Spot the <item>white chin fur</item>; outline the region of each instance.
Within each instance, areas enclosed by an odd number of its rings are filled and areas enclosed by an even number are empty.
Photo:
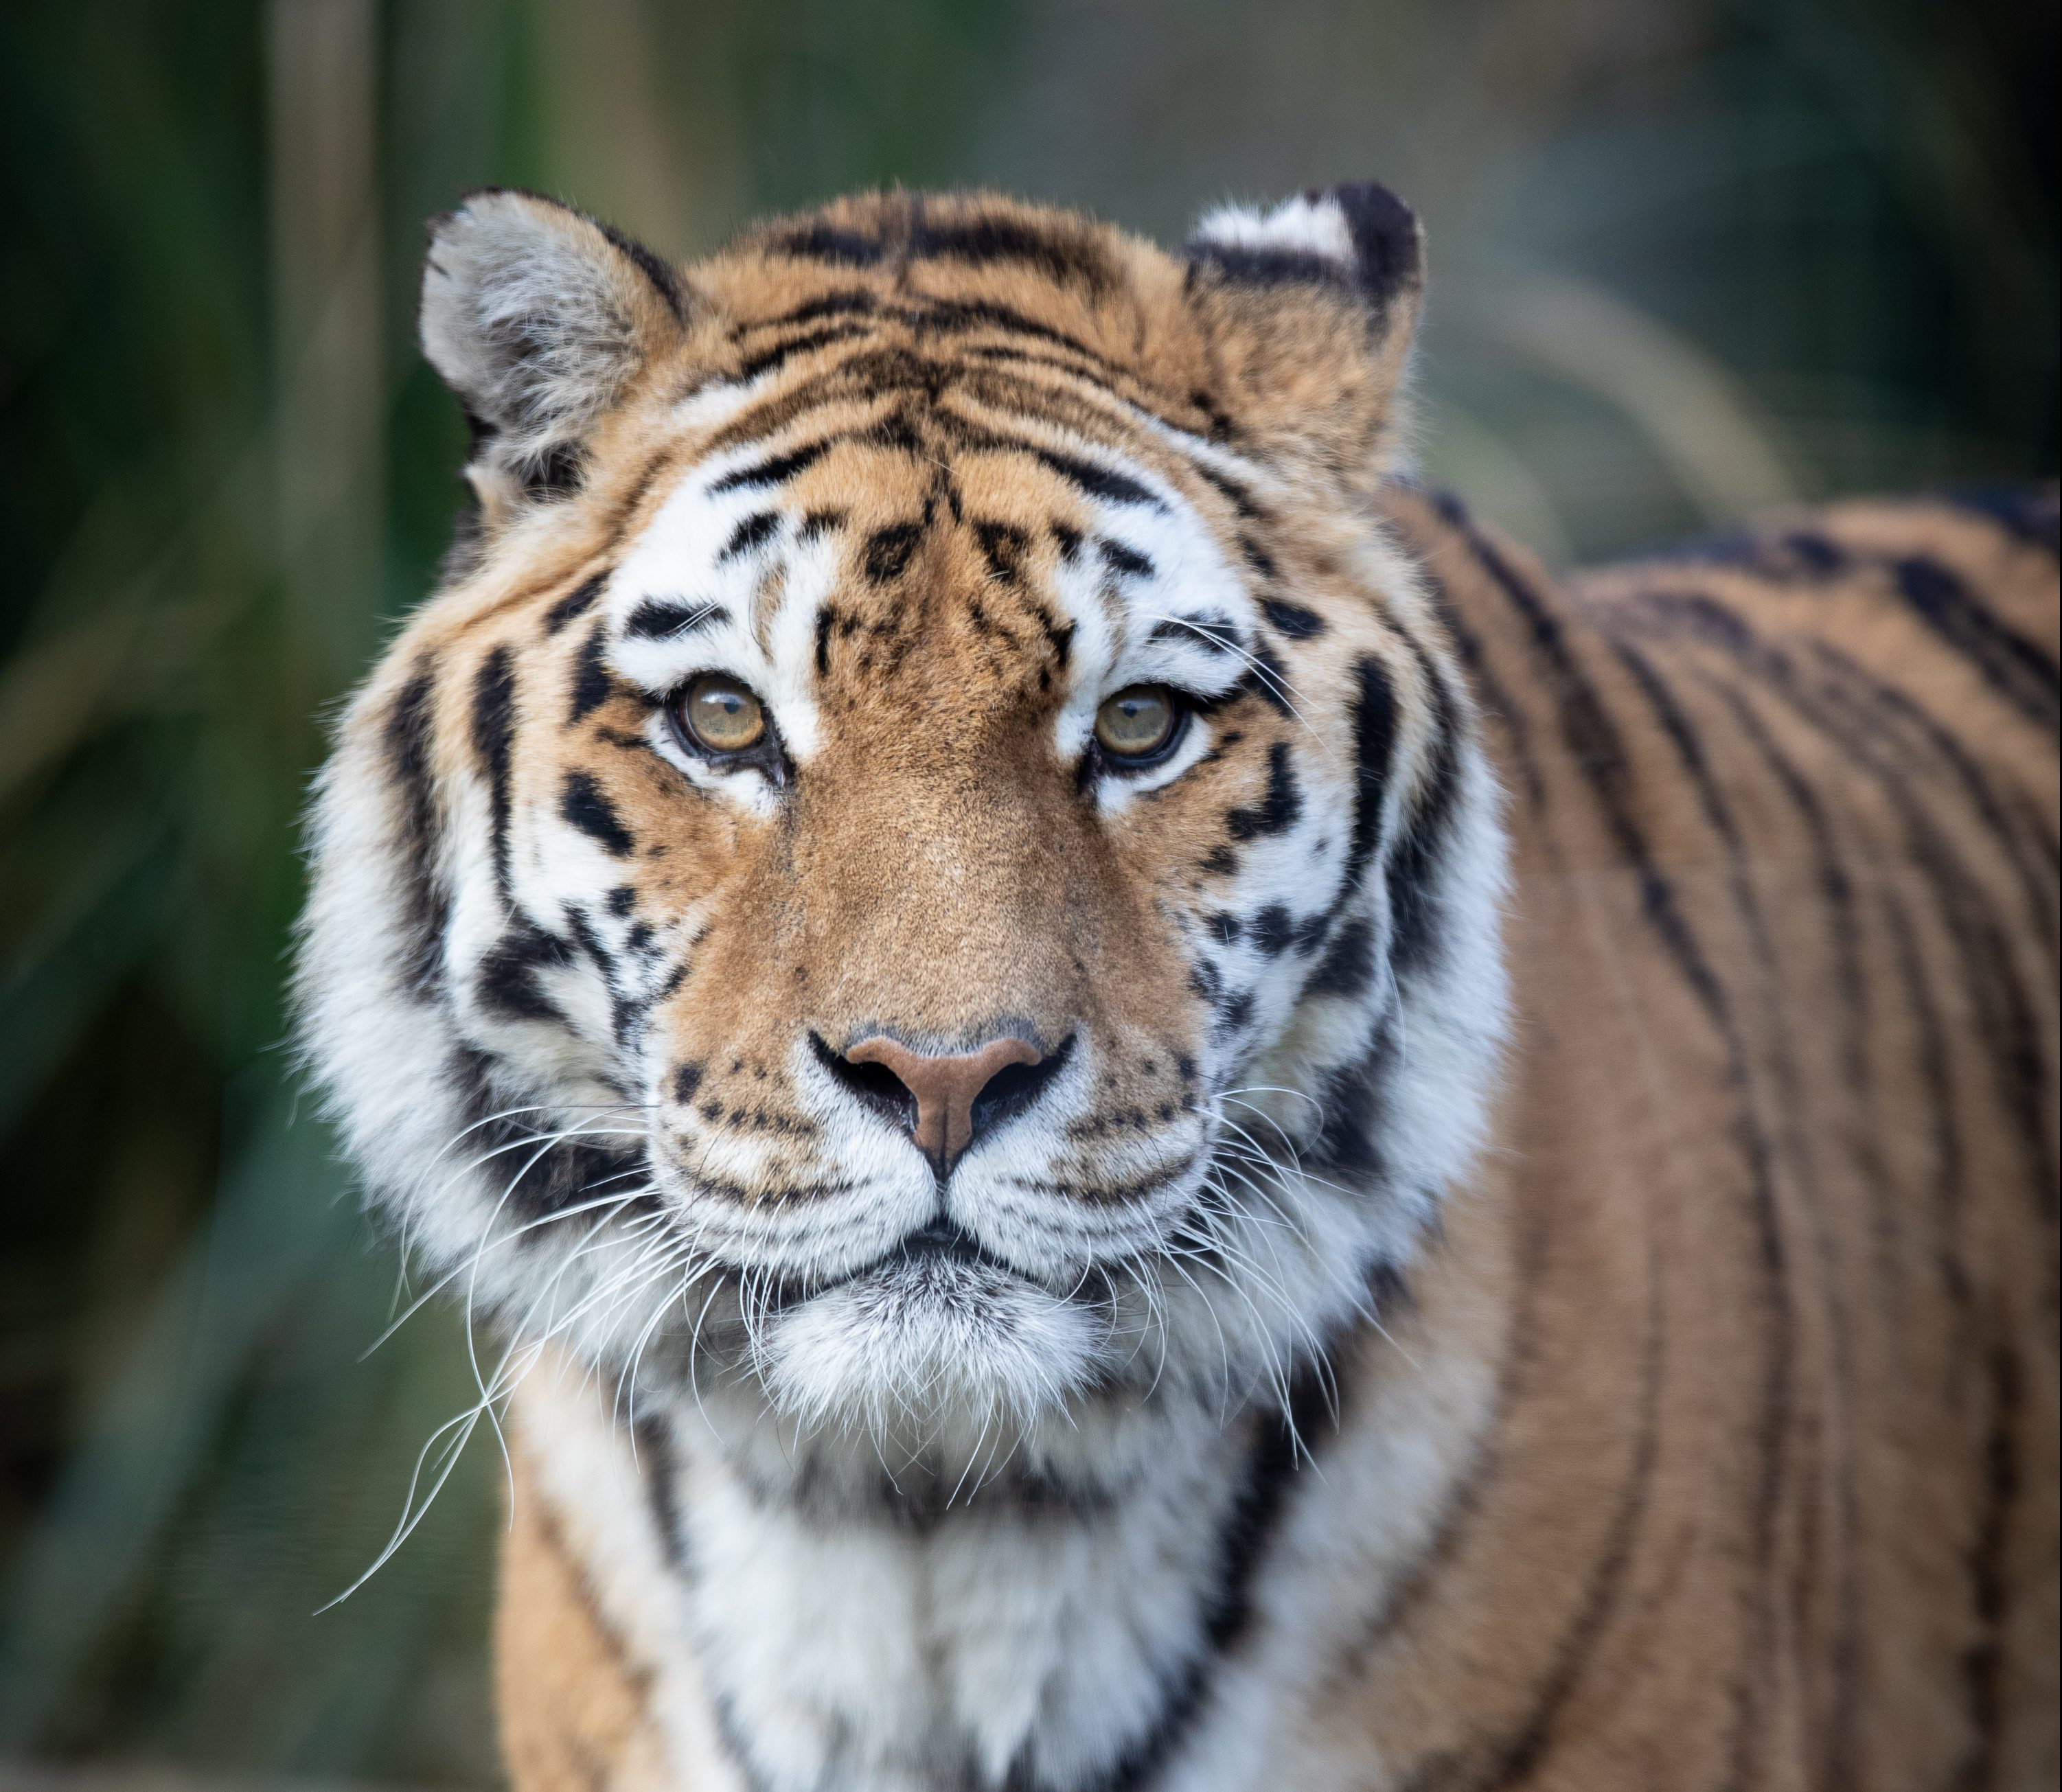
[[[914,1422],[925,1429],[969,1419],[980,1426],[1004,1418],[1021,1424],[1057,1409],[1092,1381],[1105,1328],[1094,1312],[998,1269],[949,1260],[918,1259],[892,1265],[809,1299],[769,1323],[756,1353],[758,1371],[776,1409],[808,1427],[828,1426],[879,1433]]]

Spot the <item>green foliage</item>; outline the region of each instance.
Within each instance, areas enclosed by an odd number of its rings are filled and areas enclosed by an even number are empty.
[[[411,343],[422,220],[478,183],[557,190],[678,254],[709,248],[748,216],[871,182],[1004,184],[1171,236],[1205,202],[1374,174],[1416,200],[1431,231],[1434,289],[1424,376],[1426,463],[1552,559],[1619,551],[1774,498],[2054,470],[2057,423],[2053,10],[1780,0],[1490,0],[1482,5],[933,0],[170,0],[0,14],[0,471],[9,551],[0,565],[0,1752],[144,1754],[241,1770],[489,1781],[483,1648],[501,1470],[483,1432],[426,1525],[361,1593],[316,1618],[384,1542],[419,1446],[471,1392],[456,1320],[432,1312],[361,1362],[390,1311],[393,1253],[369,1236],[322,1127],[298,1106],[280,979],[301,886],[295,821],[329,710],[432,579],[455,503],[463,427]]]

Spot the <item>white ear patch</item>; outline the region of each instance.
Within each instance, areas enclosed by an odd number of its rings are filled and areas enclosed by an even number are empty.
[[[1266,210],[1230,204],[1218,207],[1201,218],[1191,240],[1192,245],[1270,253],[1310,255],[1339,263],[1342,271],[1350,274],[1357,265],[1357,252],[1345,212],[1330,194],[1310,198],[1298,195]]]

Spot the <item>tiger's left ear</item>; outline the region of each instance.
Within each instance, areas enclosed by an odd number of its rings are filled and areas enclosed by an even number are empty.
[[[1185,247],[1185,296],[1206,340],[1218,389],[1216,398],[1234,423],[1268,451],[1317,467],[1354,490],[1370,489],[1390,470],[1401,427],[1401,385],[1421,305],[1424,262],[1421,229],[1412,210],[1384,186],[1364,183],[1310,191],[1266,211],[1229,206],[1206,215]]]

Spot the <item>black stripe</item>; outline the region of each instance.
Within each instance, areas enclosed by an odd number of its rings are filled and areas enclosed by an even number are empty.
[[[910,238],[910,252],[915,257],[951,260],[975,267],[1004,263],[1029,267],[1059,285],[1079,284],[1097,297],[1115,283],[1117,275],[1099,241],[1089,231],[1068,230],[1056,220],[1043,229],[1017,218],[979,216],[965,221],[934,223],[920,216]]]
[[[1375,966],[1373,923],[1366,916],[1355,916],[1342,928],[1304,987],[1303,994],[1356,1000],[1365,995],[1373,984]]]
[[[840,342],[865,337],[873,333],[870,326],[852,323],[827,325],[789,339],[740,361],[734,377],[739,383],[746,383],[797,356]]]
[[[1946,501],[1956,507],[1984,518],[2017,543],[2044,549],[2052,558],[2062,548],[2062,519],[2053,487],[1978,484],[1958,487],[1944,494]]]
[[[560,1213],[596,1193],[615,1191],[630,1197],[617,1213],[624,1219],[657,1212],[657,1198],[648,1193],[631,1197],[627,1185],[647,1170],[643,1153],[592,1138],[576,1138],[547,1146],[536,1137],[530,1108],[514,1114],[503,1112],[531,1092],[498,1087],[493,1073],[498,1061],[476,1049],[459,1047],[451,1056],[449,1074],[459,1105],[470,1125],[465,1137],[487,1155],[480,1173],[499,1188],[506,1187],[508,1212],[517,1219],[536,1220]],[[527,1233],[524,1244],[532,1246],[555,1236],[548,1229]]]
[[[1514,700],[1489,666],[1481,642],[1466,623],[1450,591],[1422,553],[1417,558],[1438,615],[1462,664],[1481,713],[1501,726],[1508,745],[1506,757],[1520,775],[1535,813],[1545,811],[1546,795],[1543,776],[1534,752],[1529,716]],[[1430,507],[1454,530],[1478,567],[1482,566],[1482,539],[1458,499],[1446,493],[1429,495]]]
[[[1759,1485],[1752,1518],[1753,1560],[1767,1560],[1772,1549],[1785,1477],[1785,1444],[1791,1407],[1790,1377],[1796,1322],[1787,1282],[1788,1253],[1783,1232],[1770,1143],[1760,1125],[1745,1046],[1724,992],[1682,912],[1675,889],[1655,864],[1638,817],[1633,769],[1615,728],[1545,596],[1522,578],[1486,539],[1474,537],[1478,557],[1527,632],[1528,643],[1543,671],[1573,766],[1591,789],[1607,831],[1636,876],[1643,916],[1711,1021],[1726,1054],[1727,1086],[1736,1104],[1731,1129],[1746,1163],[1771,1339],[1759,1400]],[[1758,1731],[1758,1686],[1743,1682],[1736,1690],[1733,1745],[1742,1773],[1748,1746]],[[1775,1619],[1766,1589],[1756,1603],[1751,1648],[1765,1659]]]
[[[1314,638],[1323,633],[1326,626],[1322,618],[1309,608],[1278,599],[1263,599],[1261,607],[1268,622],[1287,639],[1300,641]]]
[[[1147,637],[1152,641],[1194,647],[1215,655],[1236,655],[1242,651],[1242,644],[1235,625],[1228,619],[1218,615],[1206,615],[1189,617],[1165,618],[1154,623]]]
[[[1396,717],[1394,685],[1386,668],[1377,658],[1369,655],[1357,660],[1354,671],[1358,688],[1353,705],[1355,762],[1352,822],[1341,884],[1330,910],[1335,917],[1359,894],[1379,840],[1382,806],[1394,756]]]
[[[1445,676],[1414,635],[1405,635],[1433,700],[1433,728],[1426,769],[1385,866],[1384,880],[1391,916],[1391,962],[1400,979],[1422,969],[1439,956],[1439,924],[1446,911],[1442,891],[1445,856],[1454,835],[1460,792],[1459,720],[1456,704]]]
[[[1591,1564],[1580,1605],[1555,1642],[1546,1672],[1535,1686],[1530,1710],[1514,1731],[1494,1746],[1486,1773],[1470,1779],[1474,1792],[1492,1792],[1528,1781],[1545,1758],[1556,1727],[1619,1606],[1631,1565],[1635,1544],[1650,1503],[1659,1450],[1660,1405],[1666,1340],[1666,1311],[1650,1238],[1647,1264],[1647,1317],[1641,1360],[1639,1425],[1634,1450],[1600,1549]],[[1426,1792],[1446,1778],[1447,1761],[1435,1758],[1428,1770],[1413,1775],[1404,1792]]]
[[[1242,1485],[1218,1532],[1216,1579],[1204,1606],[1200,1649],[1162,1688],[1161,1710],[1151,1726],[1103,1774],[1077,1784],[1076,1792],[1142,1792],[1165,1767],[1204,1709],[1216,1667],[1243,1642],[1256,1625],[1255,1594],[1259,1575],[1289,1509],[1299,1468],[1340,1429],[1344,1405],[1334,1357],[1326,1352],[1302,1359],[1290,1379],[1284,1405],[1278,1412],[1259,1414]]]
[[[1104,538],[1097,538],[1096,545],[1099,557],[1111,572],[1117,576],[1152,578],[1156,571],[1153,563],[1149,557],[1121,543]]]
[[[489,785],[492,832],[492,847],[498,888],[504,904],[512,901],[509,832],[511,808],[510,761],[515,719],[516,684],[511,649],[505,644],[495,647],[484,659],[475,677],[471,719],[471,742]]]
[[[673,268],[648,247],[599,220],[592,220],[608,240],[631,260],[657,291],[676,323],[684,321],[685,314],[684,296],[680,278]]]
[[[1117,503],[1144,507],[1164,512],[1166,507],[1149,488],[1125,475],[1031,443],[1012,443],[1086,495]]]
[[[1977,1634],[1960,1661],[1965,1708],[1973,1734],[1968,1748],[1949,1783],[1958,1788],[1988,1788],[1996,1784],[1997,1757],[2004,1736],[2008,1670],[2007,1625],[2011,1607],[2011,1518],[2022,1484],[2016,1432],[2022,1401],[2019,1363],[2009,1348],[2001,1342],[1992,1345],[1987,1364],[1990,1409],[1983,1458],[1983,1495],[1976,1533],[1968,1557],[1969,1600]]]
[[[1293,756],[1288,743],[1278,740],[1270,745],[1267,787],[1262,802],[1256,806],[1239,806],[1226,812],[1226,829],[1234,840],[1242,842],[1285,832],[1295,825],[1302,813],[1302,797],[1294,770]]]
[[[403,927],[407,936],[406,980],[411,993],[427,998],[440,984],[444,935],[448,921],[449,899],[439,878],[439,833],[431,760],[435,676],[433,661],[425,655],[413,676],[397,695],[388,712],[383,739],[391,772],[401,798],[395,848],[399,869]]]
[[[2013,708],[2053,735],[2062,724],[2062,671],[2032,643],[1993,615],[1951,571],[1934,560],[1912,555],[1893,562],[1897,587],[1915,613],[1976,668],[1988,686]]]
[[[916,522],[907,521],[884,527],[872,532],[866,539],[861,552],[861,571],[870,583],[884,583],[899,577],[905,570],[922,536],[922,526]]]
[[[551,607],[545,618],[547,633],[556,634],[591,609],[605,588],[608,575],[604,573],[592,577]]]
[[[639,605],[625,623],[624,633],[627,637],[668,640],[679,639],[728,623],[731,619],[727,607],[710,603],[691,603],[675,599],[648,599]]]
[[[481,1004],[509,1018],[556,1024],[565,1023],[564,1013],[544,992],[537,976],[540,969],[566,968],[572,961],[572,948],[566,941],[528,922],[519,920],[505,932],[481,960],[475,979],[475,993]]]
[[[1964,969],[1964,981],[1978,1009],[1976,1032],[2003,1107],[2013,1124],[2044,1224],[2056,1224],[2057,1192],[2054,1153],[2047,1137],[2045,1086],[2048,1072],[2041,1031],[2017,972],[2008,934],[1977,882],[1928,814],[1913,788],[1879,751],[1879,731],[1854,695],[1827,688],[1815,694],[1803,687],[1791,660],[1764,643],[1743,619],[1703,594],[1649,593],[1643,602],[1647,615],[1679,626],[1734,656],[1807,723],[1834,739],[1848,760],[1870,776],[1899,817],[1912,861],[1928,886]]]
[[[775,487],[787,483],[820,459],[827,451],[827,443],[819,441],[736,470],[713,483],[708,489],[712,495],[733,491]]]
[[[614,692],[615,683],[604,660],[604,628],[598,623],[584,639],[576,658],[568,716],[568,725],[577,725],[608,701]]]
[[[1025,531],[1011,523],[976,518],[970,524],[991,576],[999,583],[1013,583],[1021,579],[1022,562],[1030,548],[1030,538]]]
[[[2044,875],[2044,866],[2052,868],[2056,856],[2057,840],[2044,825],[2023,815],[2016,823],[2005,814],[2003,801],[1986,772],[1962,741],[1906,692],[1888,684],[1831,643],[1815,641],[1811,650],[1828,667],[1867,691],[1874,701],[1909,727],[1947,767],[1962,788],[1972,811],[1994,836],[2022,884],[2032,936],[2043,944],[2052,972],[2057,956],[2058,916],[2051,878]],[[2039,861],[2028,853],[2028,833]]]
[[[635,840],[623,824],[616,808],[589,774],[576,769],[567,775],[561,801],[561,815],[571,824],[594,840],[614,857],[627,857],[635,851]]]
[[[1381,1023],[1370,1047],[1359,1060],[1330,1072],[1320,1092],[1318,1131],[1303,1157],[1305,1163],[1356,1189],[1371,1193],[1379,1190],[1388,1179],[1391,1167],[1382,1142],[1390,1136],[1390,1097],[1398,1060],[1393,1010]]]
[[[1733,815],[1695,729],[1658,667],[1632,642],[1619,638],[1610,643],[1618,659],[1642,692],[1687,776],[1705,819],[1725,848],[1727,890],[1752,945],[1785,1149],[1809,1197],[1802,1205],[1820,1276],[1820,1297],[1831,1338],[1831,1375],[1837,1393],[1834,1414],[1845,1414],[1852,1397],[1852,1344],[1845,1285],[1819,1180],[1816,1142],[1819,1130],[1802,1112],[1803,1078],[1798,1071],[1792,1029],[1792,1004],[1786,1001],[1783,980]],[[1839,1614],[1832,1650],[1838,1685],[1852,1692],[1857,1649],[1859,1590],[1855,1551],[1842,1547],[1822,1552],[1833,1558],[1823,1571],[1834,1581]],[[1870,1228],[1878,1260],[1888,1265],[1895,1261],[1896,1219],[1878,1157],[1866,1189]],[[1831,1452],[1836,1459],[1831,1469],[1846,1541],[1852,1541],[1859,1520],[1852,1454],[1842,1436]],[[1845,1761],[1852,1750],[1851,1698],[1829,1721],[1825,1743],[1828,1761]]]
[[[1971,1299],[1966,1277],[1952,1244],[1955,1237],[1965,1161],[1954,1101],[1946,1029],[1927,976],[1910,920],[1892,880],[1880,878],[1874,882],[1915,1037],[1915,1056],[1924,1096],[1922,1109],[1931,1119],[1932,1152],[1932,1202],[1942,1243],[1934,1258],[1960,1332],[1966,1332]],[[1849,1074],[1865,1102],[1871,1098],[1865,1042],[1870,1034],[1870,983],[1862,976],[1853,886],[1837,850],[1829,817],[1816,792],[1775,740],[1743,694],[1727,681],[1707,680],[1729,706],[1747,740],[1763,758],[1803,820],[1821,866],[1820,890],[1825,898],[1845,1011],[1849,1012]],[[1887,1205],[1894,1201],[1895,1189],[1871,1134],[1864,1127],[1855,1147]],[[1822,720],[1806,722],[1839,744],[1841,737]]]
[[[771,235],[766,243],[770,253],[848,267],[871,267],[878,264],[884,255],[884,245],[878,238],[840,228],[820,220],[809,220]]]
[[[780,529],[780,515],[773,511],[752,513],[740,520],[716,558],[719,563],[739,557],[763,545]]]

